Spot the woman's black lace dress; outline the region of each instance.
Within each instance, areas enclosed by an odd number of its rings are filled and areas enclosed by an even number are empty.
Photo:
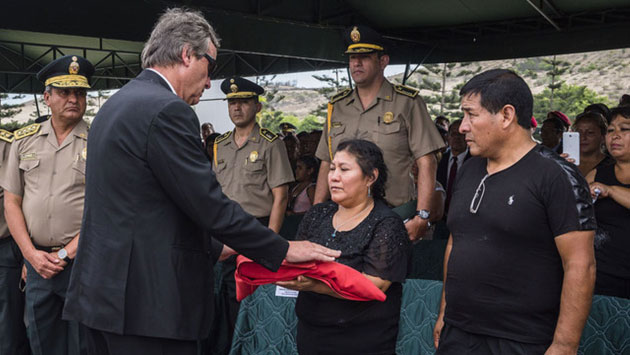
[[[394,354],[395,350],[402,294],[401,282],[405,279],[411,248],[406,230],[399,216],[393,212],[383,203],[377,201],[373,209],[367,217],[351,231],[339,232],[333,237],[332,217],[339,207],[333,202],[326,202],[312,207],[301,222],[297,235],[298,239],[307,240],[341,251],[342,255],[337,261],[369,275],[376,276],[393,282],[386,293],[387,299],[383,302],[374,301],[366,302],[344,300],[312,292],[300,292],[296,305],[296,311],[298,318],[298,332],[297,341],[300,354]]]

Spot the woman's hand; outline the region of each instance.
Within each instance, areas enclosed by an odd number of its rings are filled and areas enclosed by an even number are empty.
[[[610,191],[610,189],[608,185],[603,184],[599,182],[594,182],[590,184],[590,189],[591,195],[593,199],[600,198],[604,198],[609,197]]]
[[[433,338],[435,350],[436,349],[440,348],[439,347],[440,336],[444,326],[444,313],[440,313],[438,316],[436,323],[434,326],[433,333]]]
[[[305,276],[299,275],[296,279],[288,281],[279,281],[275,283],[276,285],[297,291],[306,291],[322,293],[317,291],[321,291],[322,286],[327,289],[329,289],[323,282]],[[323,292],[327,295],[328,293]]]
[[[575,159],[571,158],[569,158],[569,154],[567,153],[563,153],[559,155],[567,161],[573,164],[575,164]]]

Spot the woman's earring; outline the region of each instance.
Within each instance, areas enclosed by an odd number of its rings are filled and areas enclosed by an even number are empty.
[[[368,197],[372,197],[371,191],[371,187],[369,185],[368,188],[368,195],[367,193]]]

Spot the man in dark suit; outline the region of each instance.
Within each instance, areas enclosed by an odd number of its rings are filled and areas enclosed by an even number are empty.
[[[462,166],[465,161],[471,157],[467,147],[464,135],[459,132],[459,128],[461,124],[462,120],[454,121],[449,127],[447,139],[450,149],[446,152],[445,152],[438,165],[436,178],[444,188],[446,192],[445,208],[444,213],[444,220],[447,214],[453,187],[457,174],[457,172]]]
[[[87,327],[89,351],[93,354],[197,354],[196,340],[208,337],[212,307],[212,251],[207,233],[271,270],[277,269],[282,261],[333,260],[340,253],[311,243],[288,242],[265,227],[222,194],[200,140],[199,121],[190,105],[197,104],[204,90],[210,87],[210,77],[217,54],[218,40],[213,30],[200,13],[170,8],[160,18],[143,50],[142,63],[145,69],[137,78],[126,85],[101,108],[92,125],[88,147],[85,206],[80,242],[64,311],[64,318],[78,321]]]

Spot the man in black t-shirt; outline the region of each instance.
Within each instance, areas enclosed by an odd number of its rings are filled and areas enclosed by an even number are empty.
[[[590,308],[595,276],[593,241],[596,225],[588,186],[576,168],[546,148],[533,142],[529,131],[533,102],[531,91],[522,79],[509,70],[496,69],[474,76],[460,91],[464,119],[460,127],[473,157],[465,162],[456,179],[448,217],[448,226],[451,233],[445,255],[445,279],[440,311],[434,332],[434,342],[439,354],[575,354]]]

